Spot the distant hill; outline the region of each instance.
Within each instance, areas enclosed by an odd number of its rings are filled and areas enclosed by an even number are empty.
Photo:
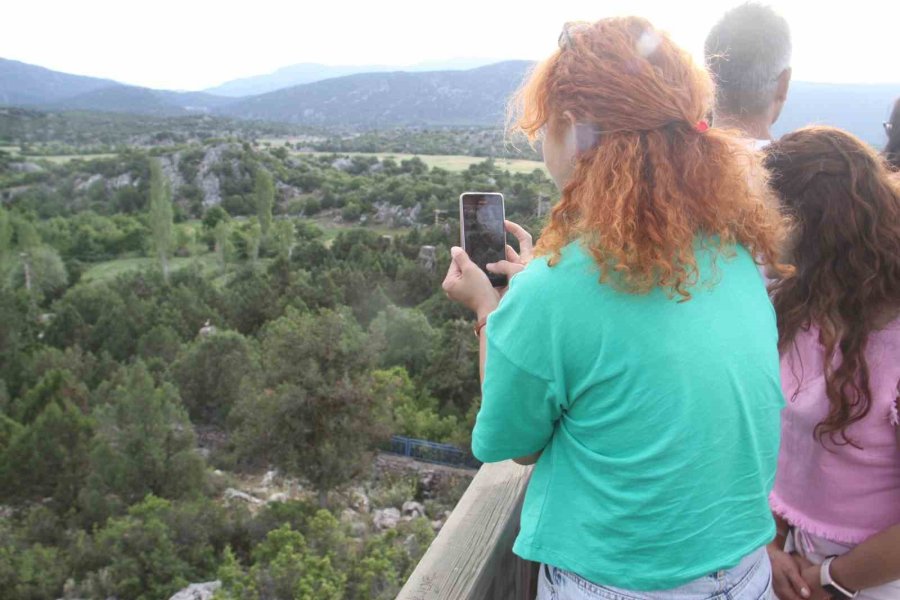
[[[234,100],[199,92],[176,92],[117,84],[59,100],[55,102],[41,105],[43,107],[62,110],[88,110],[108,112],[121,112],[161,116],[176,116],[193,112],[208,113]]]
[[[209,112],[234,100],[199,92],[179,92],[160,90],[122,84],[111,80],[67,74],[12,60],[0,59],[0,105],[31,107],[59,110],[87,110],[131,113],[162,116],[174,116],[196,112]]]
[[[527,61],[507,61],[464,71],[366,73],[320,81],[243,99],[221,109],[222,113],[241,118],[256,118],[319,126],[353,126],[366,129],[414,125],[501,125],[507,100],[521,82],[532,63]],[[900,94],[900,84],[834,84],[794,82],[785,109],[775,128],[776,135],[810,124],[829,124],[849,130],[869,143],[880,145],[884,142],[882,123],[888,117],[893,102]]]
[[[429,61],[406,67],[383,65],[340,65],[336,66],[313,63],[302,63],[283,67],[271,73],[232,80],[203,91],[211,94],[229,97],[240,97],[256,95],[304,84],[332,78],[362,73],[401,71],[416,72],[438,70],[457,70],[470,69],[498,62],[492,59],[475,59],[454,59],[443,61]]]
[[[45,104],[73,96],[87,93],[102,88],[119,84],[111,80],[68,74],[17,61],[0,58],[0,104],[23,106]]]
[[[330,79],[242,99],[221,109],[222,114],[244,118],[269,119],[309,125],[355,126],[368,129],[393,126],[420,125],[500,125],[509,95],[518,87],[532,62],[526,61],[506,61],[469,70],[449,71],[365,73]]]
[[[233,98],[201,92],[174,92],[125,85],[109,80],[65,74],[20,62],[0,59],[0,105],[33,107],[57,110],[88,110],[168,116],[202,113],[245,119],[254,119],[326,128],[333,127],[367,130],[413,126],[501,126],[508,97],[519,85],[532,64],[528,61],[507,61],[465,70],[393,71],[361,73],[331,78],[241,98]],[[775,129],[777,135],[808,124],[820,123],[845,128],[878,147],[885,142],[881,123],[888,117],[893,100],[900,95],[900,84],[829,84],[794,82],[784,112]],[[307,65],[310,77],[316,65]]]

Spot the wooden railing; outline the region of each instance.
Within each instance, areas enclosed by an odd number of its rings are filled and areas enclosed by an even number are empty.
[[[515,556],[511,551],[518,529],[522,504],[531,469],[506,460],[501,463],[486,464],[481,467],[441,530],[398,595],[396,600],[534,600],[536,591],[537,566]]]

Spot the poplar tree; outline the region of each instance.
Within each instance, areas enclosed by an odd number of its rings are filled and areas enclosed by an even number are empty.
[[[261,228],[262,236],[265,238],[268,234],[272,221],[272,212],[274,204],[274,183],[272,175],[265,168],[257,167],[255,175],[255,199],[259,223]]]
[[[171,253],[174,240],[173,231],[173,210],[170,185],[163,175],[161,165],[157,159],[151,159],[150,166],[150,182],[149,215],[152,243],[159,259],[165,281],[168,283],[169,277],[169,257]]]

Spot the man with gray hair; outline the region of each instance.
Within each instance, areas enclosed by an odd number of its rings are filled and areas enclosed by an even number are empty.
[[[762,148],[772,140],[771,127],[778,118],[786,100],[791,76],[791,41],[789,27],[785,19],[769,7],[753,2],[748,2],[728,11],[709,33],[704,46],[706,62],[717,86],[713,123],[717,127],[738,129],[754,141],[757,148]]]

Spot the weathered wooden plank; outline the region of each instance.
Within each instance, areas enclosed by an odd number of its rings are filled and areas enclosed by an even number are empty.
[[[483,465],[398,596],[398,600],[512,600],[530,592],[532,585],[530,581],[520,581],[532,571],[515,557],[511,550],[518,528],[522,503],[531,468],[506,461]]]

